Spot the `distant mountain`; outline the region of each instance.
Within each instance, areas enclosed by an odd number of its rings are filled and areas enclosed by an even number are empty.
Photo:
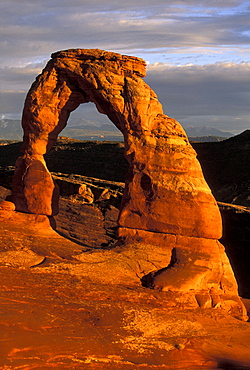
[[[122,133],[116,128],[114,124],[87,120],[79,118],[69,120],[66,128],[61,133],[60,135],[82,140],[104,140],[122,140]],[[184,128],[190,140],[194,141],[203,142],[220,141],[233,136],[233,134],[209,127],[200,127],[186,126]],[[0,121],[0,140],[22,140],[23,133],[20,120],[2,119]]]
[[[81,130],[87,130],[94,131],[92,130],[99,131],[107,131],[116,132],[116,131],[120,132],[116,127],[114,124],[108,124],[110,123],[103,124],[103,122],[100,126],[94,125],[93,125],[88,122],[88,123],[80,125],[67,125],[67,127],[63,130],[74,130],[72,129]]]
[[[184,125],[184,129],[188,137],[198,137],[211,136],[218,137],[229,138],[233,136],[233,134],[228,132],[221,131],[215,128],[203,126],[204,127],[185,126]]]
[[[228,139],[225,137],[218,136],[214,136],[208,135],[210,136],[205,136],[193,137],[189,136],[189,140],[191,143],[194,142],[218,142]]]
[[[121,132],[116,128],[114,124],[110,123],[105,123],[94,121],[90,121],[83,119],[77,119],[73,121],[72,120],[67,124],[66,128],[62,131],[60,135],[70,137],[75,139],[86,140],[98,139],[103,140],[121,140],[122,136]],[[23,136],[23,132],[20,120],[2,119],[0,121],[0,140],[22,140]]]
[[[67,125],[67,127],[78,127],[78,128],[82,126],[87,127],[85,126],[89,126],[92,128],[94,127],[98,129],[99,128],[103,125],[103,122],[96,121],[94,120],[87,120],[83,118],[76,117],[72,119],[70,115]],[[114,126],[111,122],[109,123],[107,123],[107,125],[115,127]]]
[[[0,121],[0,140],[22,140],[23,136],[23,131],[22,129],[20,120],[2,119]]]

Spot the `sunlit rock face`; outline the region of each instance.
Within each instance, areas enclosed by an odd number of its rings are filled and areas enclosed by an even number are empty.
[[[179,123],[163,114],[162,107],[152,89],[144,82],[145,70],[145,62],[141,59],[98,50],[71,50],[55,53],[40,76],[36,79],[27,96],[24,109],[22,123],[24,131],[23,156],[17,163],[19,175],[23,180],[22,188],[18,191],[14,183],[13,194],[17,209],[27,212],[50,215],[55,212],[51,201],[54,190],[54,185],[47,171],[43,156],[55,142],[58,135],[66,125],[70,112],[77,108],[81,103],[94,102],[99,112],[106,114],[123,133],[125,142],[125,155],[130,165],[119,223],[122,227],[198,237],[204,237],[216,239],[221,236],[221,223],[218,209],[215,205],[215,201],[205,181],[194,151],[188,141],[185,133]]]
[[[222,246],[217,241],[222,235],[221,217],[214,198],[204,179],[200,165],[183,129],[177,121],[165,115],[155,93],[143,80],[146,73],[146,64],[142,59],[99,50],[72,49],[52,54],[52,58],[33,84],[26,98],[22,121],[24,133],[24,140],[22,148],[23,156],[18,159],[14,178],[12,199],[19,211],[38,214],[52,215],[57,212],[58,191],[46,167],[43,156],[53,145],[66,124],[71,111],[75,110],[81,103],[94,102],[99,112],[105,114],[124,135],[125,147],[125,156],[130,166],[127,176],[123,200],[118,221],[119,227],[118,237],[126,244],[137,243],[147,243],[152,249],[154,245],[162,245],[169,255],[169,264],[164,271],[154,271],[144,279],[145,285],[162,290],[195,291],[206,291],[210,298],[205,299],[205,305],[216,305],[211,297],[220,294],[237,295],[237,285]]]

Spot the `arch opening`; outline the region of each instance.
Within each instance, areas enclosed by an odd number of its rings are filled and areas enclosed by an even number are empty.
[[[75,111],[70,113],[67,125],[60,133],[56,143],[45,156],[46,161],[49,171],[53,173],[53,178],[60,189],[59,208],[58,214],[54,216],[56,223],[56,229],[59,234],[86,247],[111,249],[117,240],[117,223],[124,187],[125,177],[128,167],[128,163],[124,156],[124,147],[122,134],[117,130],[121,134],[117,137],[110,137],[110,132],[94,131],[95,126],[90,126],[89,133],[85,131],[85,136],[78,138],[82,141],[76,141],[73,134],[67,134],[77,130],[77,126],[71,132],[69,122],[71,115],[79,110],[78,114],[75,114],[76,120],[78,118],[80,123],[85,122],[90,125],[88,121],[83,121],[80,117],[84,116],[84,108],[89,105],[92,105],[90,112],[93,113],[93,108],[96,110],[94,103],[82,103]],[[103,116],[103,122],[110,122],[109,127],[115,127],[113,123],[103,114],[97,113],[96,118]],[[95,121],[97,128],[102,129],[100,121]],[[68,136],[73,138],[71,141]],[[116,140],[120,138],[121,142]],[[105,140],[113,140],[106,142]]]
[[[71,112],[67,121],[67,124],[63,130],[58,134],[61,136],[69,137],[73,139],[83,140],[114,141],[124,141],[123,135],[120,130],[116,127],[106,114],[99,113],[94,103],[88,102],[79,105],[75,110]]]

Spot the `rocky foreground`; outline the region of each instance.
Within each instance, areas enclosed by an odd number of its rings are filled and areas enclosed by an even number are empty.
[[[75,243],[55,232],[50,225],[52,220],[45,216],[29,215],[9,210],[9,219],[1,219],[0,234],[2,239],[0,257],[1,291],[1,333],[0,366],[4,369],[153,369],[248,369],[250,365],[250,332],[249,323],[233,318],[221,307],[207,308],[201,297],[199,302],[189,295],[155,291],[142,286],[141,276],[154,266],[160,266],[164,258],[164,250],[158,250],[157,255],[162,255],[161,261],[155,258],[156,253],[150,253],[139,244],[125,250],[118,246],[112,249],[101,248],[95,249]]]
[[[98,179],[55,173],[54,177],[61,188],[60,213],[55,218],[15,212],[2,203],[0,233],[2,241],[0,250],[1,298],[1,334],[0,365],[4,369],[158,369],[248,369],[250,365],[250,332],[249,323],[230,316],[223,307],[209,308],[205,297],[156,291],[143,286],[143,276],[153,269],[164,267],[164,248],[151,251],[140,243],[126,248],[115,244],[116,222],[123,184]],[[11,191],[1,186],[0,196],[3,200]],[[248,307],[250,301],[245,299],[244,303]],[[57,223],[57,232],[53,229]]]
[[[46,156],[47,165],[60,187],[61,196],[60,201],[60,212],[56,219],[58,231],[75,242],[84,244],[90,247],[108,246],[114,244],[118,216],[124,185],[124,181],[128,166],[123,154],[124,146],[123,142],[83,142],[61,137],[56,144]],[[250,216],[248,204],[249,200],[249,185],[250,167],[245,165],[250,161],[249,138],[249,130],[240,135],[220,143],[193,144],[198,154],[207,181],[218,201],[223,221],[223,235],[221,242],[225,247],[238,282],[241,297],[250,298],[250,277],[249,273],[250,255]],[[14,165],[19,153],[21,142],[0,147],[0,163],[1,167],[0,180],[0,185],[10,189],[14,170]],[[230,190],[233,186],[234,190],[229,199]],[[214,171],[217,175],[217,180],[215,181]],[[237,200],[238,204],[231,204]]]
[[[54,218],[24,214],[19,212],[7,211],[9,218],[1,218],[0,229],[1,242],[0,257],[1,291],[1,332],[0,367],[4,369],[130,369],[248,369],[250,365],[250,336],[249,323],[232,317],[222,307],[208,308],[201,297],[198,307],[196,299],[180,294],[156,291],[143,287],[142,277],[150,270],[164,263],[164,251],[158,250],[159,260],[138,245],[125,251],[115,245],[116,224],[124,183],[90,177],[54,172],[53,176],[60,187],[60,213]],[[249,236],[248,231],[250,214],[247,207],[220,203],[224,224],[223,242],[235,271],[241,296],[249,298]],[[105,169],[113,181],[123,174],[122,144],[102,144],[73,142],[68,139],[61,139],[48,159],[49,166],[54,171],[64,158],[69,158],[69,167],[73,155],[84,156],[84,150],[80,151],[80,145],[86,145],[87,155],[91,155],[98,172],[104,167],[102,161],[114,152],[117,162]],[[9,194],[13,170],[9,167],[2,171],[0,192],[1,200]],[[2,147],[4,162],[11,166],[18,155],[18,143]],[[77,173],[81,168],[90,175],[95,175],[93,166],[87,171],[83,160],[75,162]],[[243,299],[249,310],[249,299]],[[51,226],[55,227],[56,222],[57,233]]]

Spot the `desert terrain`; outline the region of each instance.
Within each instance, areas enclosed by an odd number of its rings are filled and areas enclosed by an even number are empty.
[[[22,116],[23,142],[1,145],[0,223],[1,328],[0,366],[4,369],[181,369],[250,369],[249,289],[249,130],[225,141],[191,145],[180,123],[165,114],[156,94],[143,80],[146,74],[146,62],[142,59],[97,49],[71,49],[52,53],[51,59],[32,85],[26,97]],[[70,115],[80,104],[93,102],[98,111],[105,114],[123,134],[124,142],[85,142],[58,137],[66,125]]]
[[[125,251],[115,245],[116,223],[122,195],[127,164],[123,156],[123,142],[83,142],[60,137],[56,145],[47,156],[47,163],[61,190],[59,214],[53,218],[16,213],[1,222],[1,308],[2,314],[1,327],[1,368],[9,369],[166,369],[248,369],[250,365],[250,332],[248,323],[232,317],[224,309],[198,308],[190,297],[169,292],[160,292],[143,287],[141,277],[155,265],[161,265],[160,261],[138,245]],[[226,203],[224,198],[219,198],[224,224],[223,241],[235,272],[244,304],[249,305],[249,226],[250,212],[248,206]],[[1,155],[1,198],[5,199],[10,192],[15,160],[19,156],[20,142],[0,147]],[[206,159],[217,168],[214,152],[214,143],[206,143]],[[238,152],[238,167],[249,151],[242,144]],[[231,147],[233,139],[215,144],[219,147]],[[228,186],[226,178],[222,175],[218,182],[222,188]],[[195,144],[198,154],[202,159],[203,144]],[[247,169],[246,165],[238,175],[239,182]],[[84,185],[91,189],[90,193],[79,191]],[[164,251],[160,249],[159,254],[163,255]],[[91,164],[87,159],[91,155]]]

